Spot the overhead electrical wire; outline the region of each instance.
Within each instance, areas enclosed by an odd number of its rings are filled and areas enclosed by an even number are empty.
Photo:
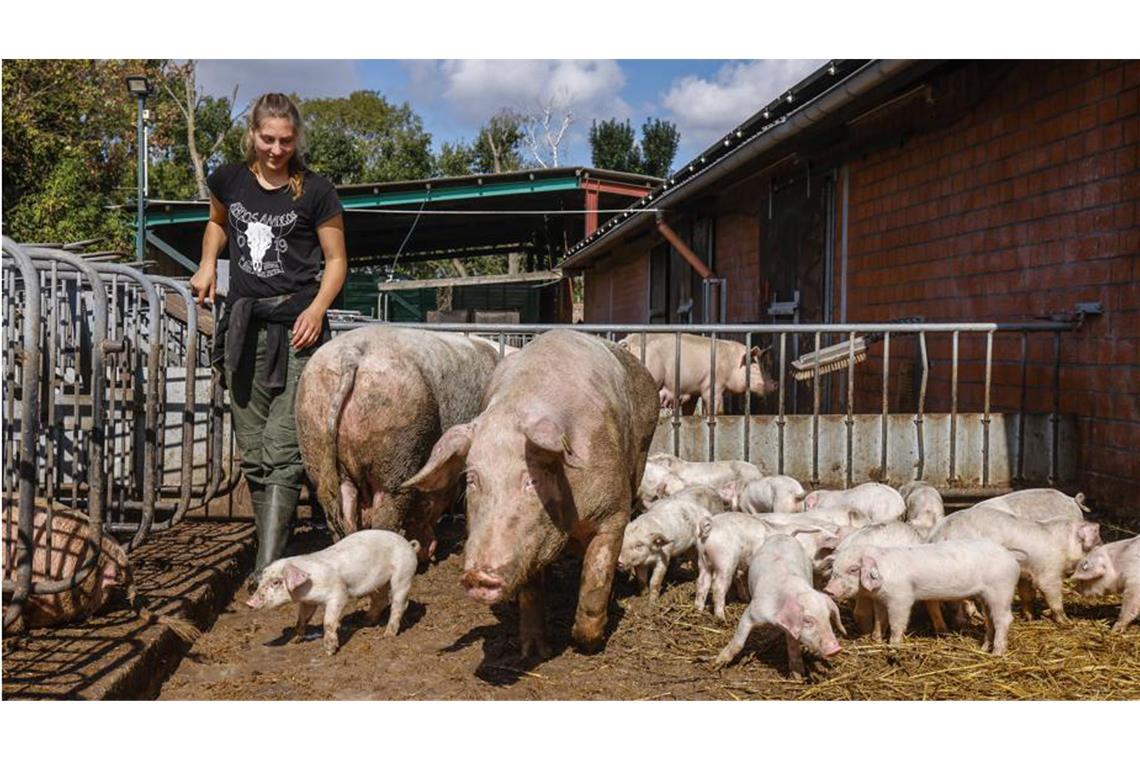
[[[345,209],[346,212],[361,213],[426,216],[427,215],[577,215],[594,213],[603,214],[648,213],[657,213],[657,208],[629,208],[585,210],[537,210],[531,209],[517,210],[425,210],[421,206],[420,210],[406,209],[375,209],[353,208]]]
[[[430,197],[430,190],[425,196],[422,201],[414,219],[393,260],[387,281],[391,282],[394,278],[396,265],[398,260],[416,227],[421,216],[424,212],[424,208]]]

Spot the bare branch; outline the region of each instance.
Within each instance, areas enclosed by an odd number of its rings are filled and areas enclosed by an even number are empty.
[[[242,119],[249,109],[250,105],[247,103],[245,107],[238,113],[232,116],[229,123],[229,127],[221,131],[211,147],[208,156],[212,156],[220,147],[224,141],[229,129],[236,123]],[[237,101],[237,97],[239,89],[239,85],[235,85],[229,102],[231,111]]]

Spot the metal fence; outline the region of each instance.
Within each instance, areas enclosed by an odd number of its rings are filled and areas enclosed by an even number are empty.
[[[739,412],[726,415],[715,395],[699,415],[685,415],[679,403],[660,420],[651,448],[696,461],[742,459],[759,465],[764,472],[790,475],[813,487],[849,487],[865,480],[901,484],[917,478],[929,481],[950,498],[982,496],[1032,484],[1062,485],[1075,480],[1075,422],[1060,412],[1061,334],[1073,330],[1078,321],[1031,323],[878,323],[811,325],[683,325],[579,324],[574,329],[612,339],[641,334],[640,358],[645,361],[646,334],[666,334],[673,337],[673,396],[679,398],[683,363],[695,359],[680,349],[683,334],[738,341],[749,354],[754,346],[771,348],[771,372],[779,383],[773,398],[760,400],[750,390],[732,404]],[[568,325],[466,324],[423,324],[418,328],[480,335],[504,346],[521,347],[537,334]],[[917,368],[912,408],[892,406],[889,389],[900,380],[894,353],[903,342],[910,343],[909,359]],[[846,349],[846,366],[829,374],[821,370],[820,349],[839,344]],[[995,365],[1011,371],[1002,388],[1020,401],[997,408],[992,405]],[[816,355],[798,386],[790,369],[804,347]],[[709,386],[716,386],[715,342],[709,341],[707,356],[695,358],[707,368]],[[371,321],[337,321],[333,332],[356,328]],[[808,412],[791,409],[791,402],[804,395]],[[745,364],[745,388],[751,388],[752,364]],[[1030,389],[1049,402],[1030,404]],[[858,350],[856,340],[870,336],[873,343]],[[936,395],[930,391],[935,379],[945,379]],[[939,356],[938,372],[932,371],[932,354]],[[866,354],[865,361],[856,363],[856,350]],[[965,399],[961,391],[968,385],[971,391]]]
[[[210,501],[234,481],[226,472],[224,401],[221,388],[211,379],[207,360],[210,337],[198,329],[198,311],[185,284],[166,277],[148,275],[129,265],[90,261],[62,250],[23,246],[3,238],[5,456],[3,481],[6,523],[16,521],[15,573],[7,566],[3,590],[12,600],[4,620],[5,628],[18,617],[29,594],[48,594],[72,588],[99,564],[100,540],[106,530],[129,550],[140,546],[150,535],[174,527],[192,510]],[[32,527],[36,510],[47,510],[48,547],[53,513],[61,505],[86,512],[90,550],[85,565],[67,577],[32,583]],[[46,567],[53,567],[49,547]]]

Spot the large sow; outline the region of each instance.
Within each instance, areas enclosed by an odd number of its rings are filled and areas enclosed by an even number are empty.
[[[633,499],[640,482],[658,414],[656,385],[644,366],[617,344],[570,330],[555,330],[542,335],[497,367],[488,388],[483,412],[471,422],[451,427],[433,449],[427,465],[404,485],[432,495],[450,487],[465,470],[468,531],[462,582],[471,597],[491,604],[518,594],[521,650],[524,657],[549,655],[545,633],[542,571],[568,547],[584,554],[573,640],[586,651],[601,648],[613,577]]]
[[[304,464],[337,539],[364,528],[397,531],[419,542],[423,556],[431,556],[435,550],[434,525],[457,494],[453,488],[425,494],[399,492],[399,485],[421,468],[444,429],[470,420],[479,412],[486,386],[499,359],[498,347],[486,340],[454,334],[378,325],[355,329],[325,344],[313,354],[299,381],[296,405],[298,437]]]

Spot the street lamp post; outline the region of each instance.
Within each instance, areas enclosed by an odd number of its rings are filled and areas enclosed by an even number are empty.
[[[136,260],[141,263],[144,259],[145,225],[145,195],[144,191],[146,179],[146,139],[144,121],[145,102],[147,97],[154,93],[154,89],[148,78],[142,75],[134,75],[126,77],[128,91],[137,97],[137,146],[138,151],[137,190]]]

